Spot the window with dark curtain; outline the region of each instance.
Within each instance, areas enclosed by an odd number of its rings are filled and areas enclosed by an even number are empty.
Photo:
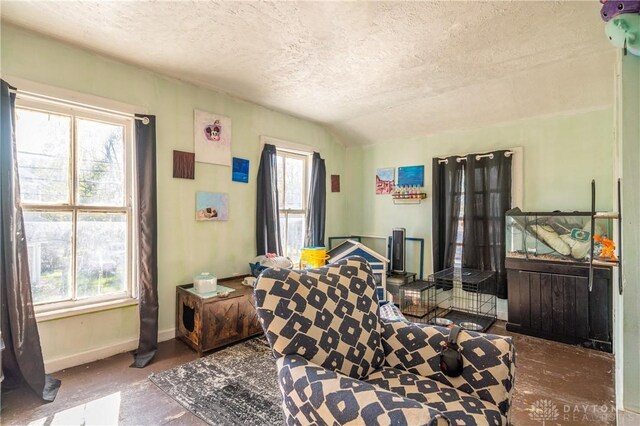
[[[507,298],[507,288],[504,245],[505,233],[505,212],[511,208],[511,153],[507,151],[498,151],[487,154],[471,154],[464,157],[434,158],[433,163],[433,235],[434,273],[453,266],[495,271],[497,284],[496,295],[500,298]]]

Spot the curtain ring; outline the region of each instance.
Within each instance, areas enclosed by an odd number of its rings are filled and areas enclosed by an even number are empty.
[[[461,157],[457,157],[456,160],[457,163],[460,163],[461,161]]]
[[[507,157],[510,157],[513,153],[511,151],[507,151],[504,153],[505,157],[509,158]]]

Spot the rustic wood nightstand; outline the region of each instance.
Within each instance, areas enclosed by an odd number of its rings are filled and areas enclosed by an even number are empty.
[[[176,287],[176,337],[184,342],[197,351],[200,356],[207,351],[237,342],[243,339],[264,333],[256,313],[252,287],[242,285],[242,277],[222,279],[218,281],[219,286],[227,287],[233,290],[229,294],[210,297],[206,295],[199,295],[191,291],[193,284],[180,285]]]

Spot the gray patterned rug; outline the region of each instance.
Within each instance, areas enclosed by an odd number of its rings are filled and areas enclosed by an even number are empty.
[[[161,389],[191,412],[211,425],[284,425],[283,415],[280,405],[282,401],[277,381],[275,361],[264,338],[260,337],[240,343],[194,361],[160,373],[153,374],[148,378]]]

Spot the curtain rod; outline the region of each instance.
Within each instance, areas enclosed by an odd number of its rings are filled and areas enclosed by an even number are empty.
[[[491,153],[489,154],[483,154],[481,155],[479,154],[475,156],[476,160],[478,160],[482,158],[488,158],[486,157],[493,159],[494,155],[495,154]],[[507,151],[504,153],[505,157],[509,157],[514,154],[513,153],[512,151]],[[459,157],[455,159],[458,163],[462,161],[466,161],[466,157]],[[444,163],[446,164],[448,163],[448,159],[439,159],[438,163],[440,164]]]
[[[129,113],[124,113],[119,111],[103,108],[68,100],[57,98],[36,93],[13,89],[9,89],[9,92],[16,94],[17,97],[25,99],[29,99],[48,102],[54,104],[65,106],[70,106],[91,111],[95,111],[115,116],[122,117],[132,118],[141,122],[146,125],[150,123],[149,117],[137,117],[136,115]]]

